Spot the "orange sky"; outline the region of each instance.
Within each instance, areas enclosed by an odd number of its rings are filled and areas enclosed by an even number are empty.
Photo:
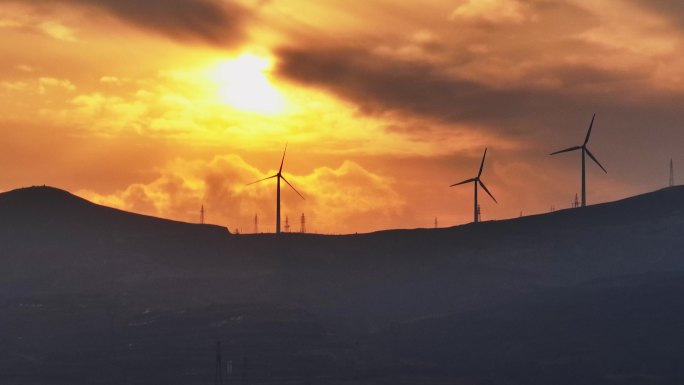
[[[207,221],[252,233],[254,214],[259,214],[261,231],[274,231],[275,181],[246,187],[247,183],[276,173],[285,143],[289,143],[284,174],[306,198],[305,202],[289,189],[283,189],[283,217],[289,216],[297,230],[300,213],[306,213],[308,230],[326,233],[362,232],[388,228],[432,227],[435,216],[443,227],[472,221],[472,187],[448,185],[475,176],[484,147],[489,148],[483,179],[500,204],[481,196],[483,219],[500,219],[568,207],[579,187],[579,153],[549,157],[547,153],[581,143],[593,113],[598,113],[590,148],[610,173],[606,175],[592,163],[588,167],[588,196],[591,204],[665,187],[670,157],[683,166],[684,64],[684,5],[675,0],[543,0],[369,1],[169,0],[157,3],[128,0],[0,0],[0,190],[48,183],[95,201],[137,212],[186,221],[198,221],[200,205],[207,207]]]

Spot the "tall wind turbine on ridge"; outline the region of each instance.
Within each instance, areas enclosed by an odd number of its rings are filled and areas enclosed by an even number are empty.
[[[287,148],[287,143],[285,148],[278,173],[274,175],[268,177],[248,184],[249,185],[255,184],[260,182],[274,178],[277,178],[277,198],[276,221],[276,234],[280,234],[281,212],[281,193],[280,189],[281,183],[281,179],[289,186],[303,199],[305,199],[287,180],[282,174],[285,156]]]
[[[496,200],[484,184],[480,178],[482,174],[487,151],[487,148],[486,148],[483,156],[477,177],[473,178],[457,183],[450,185],[451,188],[455,186],[473,182],[474,184],[474,223],[479,223],[478,202],[478,185],[482,187],[489,196],[498,204]]]
[[[596,113],[594,114],[591,121],[584,143],[580,146],[577,146],[554,152],[549,155],[552,155],[579,150],[583,151],[582,152],[582,163],[581,176],[582,180],[581,193],[582,198],[581,202],[581,206],[584,207],[586,206],[586,190],[585,159],[585,155],[588,155],[606,174],[607,171],[590,151],[587,146],[589,141]]]

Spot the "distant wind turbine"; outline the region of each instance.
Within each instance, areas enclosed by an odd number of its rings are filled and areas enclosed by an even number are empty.
[[[453,187],[455,186],[473,182],[474,184],[474,223],[479,223],[478,206],[478,185],[482,187],[485,191],[494,201],[494,202],[498,203],[496,200],[484,184],[480,178],[482,174],[487,151],[487,148],[485,150],[477,177],[466,180],[458,183],[453,184],[449,187]]]
[[[586,206],[586,192],[585,159],[585,155],[588,155],[606,174],[607,171],[590,151],[587,146],[590,138],[595,117],[596,113],[593,116],[583,145],[569,148],[551,153],[550,155],[552,155],[579,150],[583,151],[582,152],[582,187],[581,196],[582,194],[581,206],[584,207]]]
[[[257,183],[274,178],[277,178],[277,198],[276,221],[276,234],[280,234],[281,203],[281,193],[280,189],[281,183],[280,184],[281,179],[289,186],[303,199],[305,199],[287,180],[282,174],[282,172],[287,146],[286,144],[285,148],[278,173],[269,177],[247,184],[250,185]]]

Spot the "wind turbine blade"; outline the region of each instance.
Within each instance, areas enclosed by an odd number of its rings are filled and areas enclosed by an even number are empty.
[[[591,133],[595,117],[596,114],[594,114],[591,121],[586,137],[584,142],[584,146],[586,146],[590,138]]]
[[[477,181],[477,178],[472,178],[461,182],[450,185],[449,187],[453,187],[458,185],[462,185],[468,183],[474,182]]]
[[[574,147],[573,147],[558,151],[551,153],[550,155],[560,154],[561,153],[573,151],[577,150],[582,149],[582,146],[576,146]]]
[[[263,181],[277,177],[279,175],[275,175],[262,179],[258,180],[254,182],[252,182],[246,185],[247,186],[255,184]]]
[[[302,194],[301,194],[289,183],[285,177],[281,175],[280,177],[289,185],[287,186],[290,186],[304,201],[305,199]]]
[[[286,143],[285,149],[282,157],[281,164],[279,169],[279,173],[277,174],[281,174],[283,168],[285,156],[286,154],[288,144]]]
[[[477,179],[479,180],[477,180],[480,185],[495,202],[496,203],[498,204],[498,202],[490,192],[481,180]]]
[[[483,171],[483,168],[486,156],[487,150],[487,148],[486,147],[481,163],[480,168],[478,174],[478,178],[480,177]]]
[[[607,173],[607,171],[599,162],[589,150],[588,148],[585,148],[586,153],[587,153],[592,160],[606,173]]]

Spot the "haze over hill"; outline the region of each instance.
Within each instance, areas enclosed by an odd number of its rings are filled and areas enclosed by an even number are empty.
[[[312,381],[318,383],[439,383],[447,379],[452,383],[538,384],[589,383],[681,383],[684,351],[684,312],[676,300],[684,293],[684,187],[675,187],[607,204],[523,218],[440,229],[397,230],[342,236],[295,234],[230,235],[225,228],[168,221],[104,208],[52,187],[36,187],[0,194],[0,286],[8,289],[0,291],[0,381],[37,384],[60,383],[208,383],[213,377],[213,346],[216,339],[224,340],[224,355],[238,361],[248,356],[254,382]]]

